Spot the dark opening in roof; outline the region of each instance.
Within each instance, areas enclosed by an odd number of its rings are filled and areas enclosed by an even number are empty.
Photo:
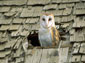
[[[29,41],[31,45],[35,47],[36,46],[40,46],[39,40],[38,37],[38,33],[35,32],[37,31],[33,31],[33,34],[31,31],[27,38],[28,39],[28,43]]]

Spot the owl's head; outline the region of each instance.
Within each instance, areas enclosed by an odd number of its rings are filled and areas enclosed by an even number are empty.
[[[40,21],[40,26],[44,28],[48,28],[55,27],[54,15],[52,14],[45,14],[41,16]]]

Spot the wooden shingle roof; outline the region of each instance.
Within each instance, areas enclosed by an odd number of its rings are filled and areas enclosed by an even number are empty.
[[[59,62],[57,61],[58,59],[60,63],[65,63],[63,62],[70,63],[84,63],[85,61],[85,0],[0,0],[0,63],[33,63],[44,63],[42,62],[49,63],[55,63]],[[63,38],[65,39],[61,40],[62,44],[65,43],[71,43],[72,45],[72,47],[61,48],[60,53],[60,61],[59,59],[55,54],[56,49],[36,49],[32,57],[31,54],[32,50],[28,50],[28,52],[26,56],[22,48],[22,45],[25,41],[26,43],[26,38],[30,33],[31,31],[35,30],[33,31],[38,31],[39,27],[39,20],[40,16],[44,13],[50,13],[54,14],[55,18],[56,25],[58,25],[63,29],[65,33],[61,33]],[[64,52],[66,53],[63,53]],[[45,59],[42,59],[43,58]]]

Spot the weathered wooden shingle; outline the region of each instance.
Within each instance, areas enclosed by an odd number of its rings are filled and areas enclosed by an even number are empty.
[[[77,3],[74,8],[74,10],[73,14],[77,15],[81,15],[85,14],[85,3]]]
[[[16,24],[18,24],[25,23],[26,19],[18,18],[14,18],[13,22],[11,23]]]
[[[81,61],[84,62],[85,62],[85,55],[82,55],[82,57]]]
[[[5,49],[9,48],[13,48],[14,44],[15,46],[16,41],[14,40],[10,40],[12,41],[7,42],[5,46]]]
[[[52,0],[52,3],[61,3],[63,1],[61,0]]]
[[[29,20],[29,24],[37,23],[39,20],[39,18],[34,18]]]
[[[61,18],[63,17],[55,17],[55,23],[61,23]]]
[[[67,4],[60,4],[58,8],[59,9],[65,9]]]
[[[4,18],[0,18],[1,21],[0,22],[1,26],[3,24],[11,24],[12,20],[12,18],[9,19],[8,17],[8,19]]]
[[[68,0],[69,3],[80,2],[80,0]]]
[[[67,47],[67,48],[62,48],[59,50],[59,61],[60,63],[64,63],[67,62],[68,59],[67,57],[68,57],[68,50],[70,49]],[[63,53],[63,52],[65,52]],[[65,54],[64,54],[65,53]]]
[[[17,42],[14,47],[14,49],[18,49],[22,41],[22,38],[18,39],[16,39],[16,43]]]
[[[18,30],[20,27],[20,25],[10,25],[9,28],[9,30]]]
[[[34,10],[32,9],[24,8],[20,16],[21,17],[32,17],[33,15]]]
[[[26,4],[27,0],[23,0],[25,1],[21,0],[20,1],[14,0],[2,0],[1,2],[0,0],[1,4],[0,5],[22,5]]]
[[[8,41],[7,38],[3,38],[1,34],[0,37],[1,35],[0,40],[0,44],[5,43]]]
[[[78,54],[79,53],[80,43],[76,43],[73,45],[73,49],[74,49],[72,53],[74,54]]]
[[[0,6],[0,12],[6,12],[10,11],[10,7],[9,6],[5,7],[7,6],[4,7],[3,5],[1,8]]]
[[[67,8],[63,11],[63,15],[67,15],[71,14],[72,8]]]
[[[57,9],[57,4],[48,4],[50,5],[46,5],[43,9],[44,10],[53,10]]]
[[[74,28],[78,28],[85,27],[85,23],[84,25],[85,21],[85,19],[82,15],[82,19],[81,17],[77,17],[74,19],[75,21],[73,25]],[[81,20],[81,21],[80,22],[80,20]]]
[[[4,31],[9,29],[9,25],[2,25],[0,29],[0,31]]]
[[[79,55],[75,55],[77,56],[73,56],[71,62],[80,62],[81,58],[81,56]]]
[[[85,43],[82,43],[80,49],[79,53],[85,54]]]
[[[5,58],[5,56],[10,54],[11,52],[11,50],[6,50],[8,51],[4,51],[0,52],[0,58]]]
[[[41,4],[42,5],[50,3],[50,0],[29,0],[27,4],[30,5],[40,5]]]

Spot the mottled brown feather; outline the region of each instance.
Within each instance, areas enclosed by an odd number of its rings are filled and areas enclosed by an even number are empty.
[[[60,36],[58,30],[54,27],[52,27],[52,31],[51,32],[53,45],[54,46],[59,44],[59,40]]]

